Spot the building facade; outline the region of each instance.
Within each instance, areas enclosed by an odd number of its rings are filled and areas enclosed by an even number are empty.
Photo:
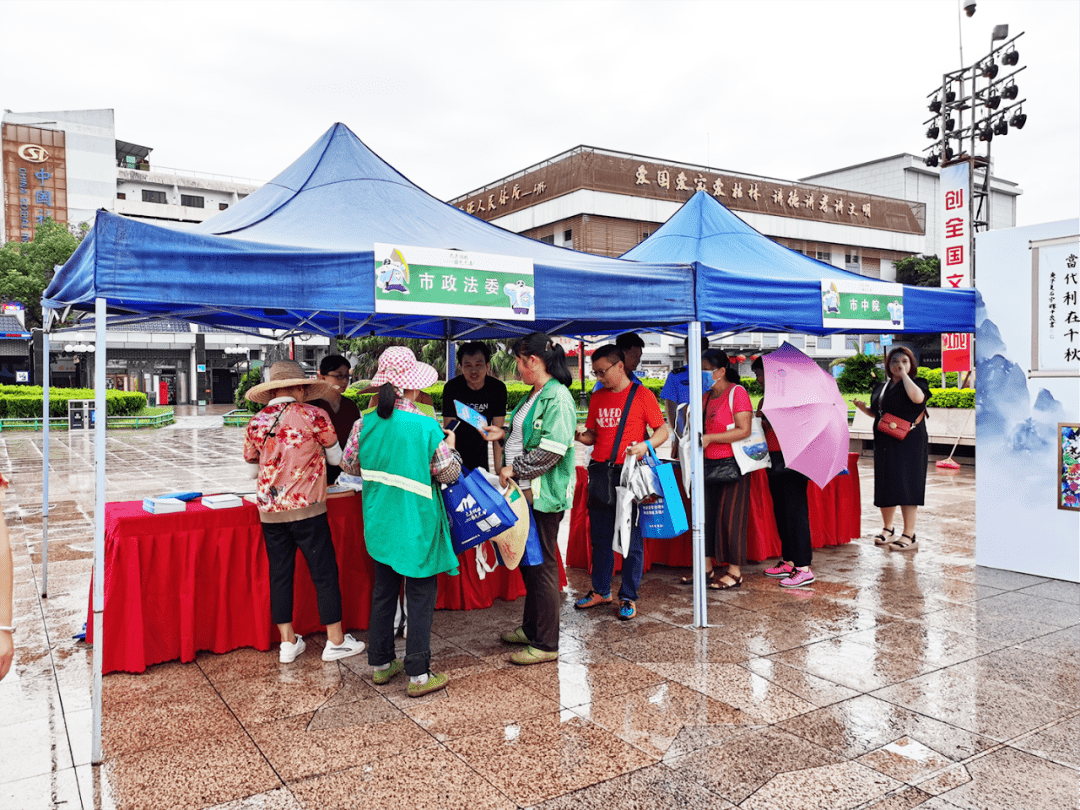
[[[780,244],[834,266],[872,278],[895,282],[895,261],[913,255],[937,253],[937,173],[912,156],[902,155],[876,162],[871,173],[881,182],[856,182],[854,168],[798,181],[789,181],[589,147],[579,146],[448,201],[462,210],[504,228],[555,245],[607,256],[619,256],[650,236],[697,191],[707,192],[754,228]],[[789,341],[823,363],[858,351],[866,340],[854,335],[817,336],[748,333],[714,336],[712,342],[734,354],[752,355]],[[659,334],[647,336],[641,369],[655,377],[683,363],[681,342]],[[994,227],[1009,227],[1015,220],[1015,198],[1020,192],[1013,183],[995,180],[990,194],[995,211]]]

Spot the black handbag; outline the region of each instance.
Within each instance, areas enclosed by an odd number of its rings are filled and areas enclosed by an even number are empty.
[[[705,485],[732,483],[738,481],[743,475],[734,456],[720,459],[705,459],[704,476]]]
[[[616,488],[619,484],[623,465],[616,464],[611,460],[618,458],[618,451],[628,415],[639,384],[634,383],[625,403],[610,457],[607,461],[591,461],[588,468],[588,491],[590,507],[614,509],[616,505]]]

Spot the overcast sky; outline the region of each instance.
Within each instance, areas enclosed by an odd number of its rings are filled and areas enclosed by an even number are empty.
[[[339,120],[405,176],[440,199],[449,199],[580,144],[789,180],[903,152],[921,154],[926,143],[927,95],[951,69],[968,64],[989,52],[991,27],[1006,22],[1020,38],[1020,92],[1029,121],[1023,130],[992,141],[996,175],[1019,184],[1018,225],[1077,217],[1080,206],[1080,4],[1074,0],[979,0],[975,16],[959,18],[957,0],[629,2],[523,2],[194,2],[0,2],[0,107],[19,112],[68,109],[114,108],[117,138],[152,147],[152,164],[268,181]]]

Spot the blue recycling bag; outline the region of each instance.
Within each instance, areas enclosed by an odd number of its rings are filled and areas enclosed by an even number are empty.
[[[531,506],[529,512],[530,523],[526,543],[522,557],[517,565],[534,566],[543,564],[543,551],[538,533],[537,524]],[[497,561],[501,565],[505,565],[498,545],[492,544],[495,548]]]
[[[450,533],[455,555],[459,554],[503,533],[517,522],[518,518],[507,501],[479,469],[466,472],[464,468],[457,482],[443,489],[442,494],[450,525]]]
[[[659,480],[662,493],[662,497],[651,502],[639,503],[638,508],[640,529],[643,537],[667,539],[676,537],[686,532],[688,528],[687,517],[675,472],[675,465],[671,463],[661,463],[650,443],[646,442],[649,454],[648,464],[653,467]]]

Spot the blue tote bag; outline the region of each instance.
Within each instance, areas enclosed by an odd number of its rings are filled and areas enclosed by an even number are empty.
[[[450,532],[455,555],[459,554],[503,533],[517,522],[518,518],[505,498],[487,479],[482,471],[478,469],[467,472],[463,471],[457,482],[443,489],[442,494],[450,525]]]
[[[668,539],[676,537],[686,532],[688,528],[687,518],[676,476],[674,463],[660,463],[651,444],[647,443],[649,452],[648,463],[654,468],[660,483],[662,497],[652,502],[642,503],[638,505],[640,529],[643,537]]]

